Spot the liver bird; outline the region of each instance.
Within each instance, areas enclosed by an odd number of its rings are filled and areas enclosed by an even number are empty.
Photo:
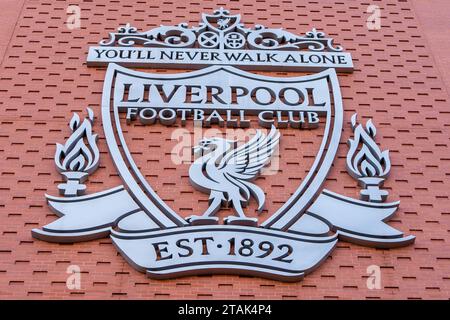
[[[223,139],[218,137],[202,139],[197,146],[193,148],[194,154],[199,156],[192,164],[189,170],[190,183],[198,190],[210,194],[209,201],[210,205],[202,216],[191,216],[187,219],[193,224],[218,224],[218,218],[214,216],[222,205],[233,207],[238,217],[229,216],[225,222],[229,224],[252,225],[257,225],[257,218],[246,218],[243,209],[250,200],[251,196],[255,198],[258,204],[258,212],[262,211],[265,200],[265,195],[261,188],[250,182],[260,174],[261,170],[269,161],[280,139],[279,131],[274,126],[266,136],[258,129],[255,136],[243,145],[236,147],[236,141]]]
[[[217,22],[218,27],[220,30],[224,30],[224,29],[228,28],[229,24],[229,22],[232,20],[229,18],[225,18],[227,19],[219,19]]]

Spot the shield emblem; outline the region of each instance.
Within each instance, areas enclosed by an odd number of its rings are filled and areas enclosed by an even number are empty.
[[[184,103],[184,95],[173,93],[172,100],[167,102],[167,97],[171,89],[188,84],[192,85],[206,83],[211,86],[215,84],[231,83],[243,86],[253,82],[255,87],[269,85],[279,89],[286,86],[303,88],[309,87],[314,89],[314,94],[320,96],[321,102],[301,109],[318,112],[324,121],[322,126],[323,134],[315,157],[306,175],[286,202],[275,212],[268,213],[268,218],[260,226],[280,230],[286,230],[298,220],[317,195],[329,171],[337,150],[342,128],[342,108],[341,97],[337,77],[334,70],[330,69],[310,76],[283,78],[275,78],[248,73],[229,66],[214,66],[193,72],[169,74],[155,74],[131,70],[112,63],[107,70],[102,108],[103,125],[109,150],[118,171],[124,183],[134,198],[145,212],[158,224],[164,228],[169,228],[187,225],[186,220],[161,199],[140,170],[132,155],[135,150],[131,151],[123,129],[124,118],[129,108],[142,108],[153,107],[157,109],[173,106],[198,107],[196,103]],[[144,88],[152,85],[156,87],[167,84],[166,90],[163,98],[149,97],[144,98]],[[250,103],[235,108],[244,108],[251,114],[259,111],[259,106]],[[226,107],[220,104],[207,107],[219,110]],[[123,101],[126,94],[127,100]]]
[[[128,232],[144,232],[161,229],[166,230],[177,228],[201,232],[206,226],[190,226],[186,220],[187,214],[181,213],[164,201],[163,197],[170,198],[170,190],[155,190],[146,178],[155,174],[155,170],[148,169],[144,174],[141,169],[146,160],[141,150],[132,143],[133,139],[128,137],[132,128],[127,123],[126,117],[130,108],[162,110],[175,106],[187,108],[200,108],[199,104],[191,98],[187,103],[185,93],[174,89],[189,85],[195,87],[207,84],[211,87],[230,84],[240,87],[269,87],[278,92],[287,87],[309,92],[309,97],[299,109],[317,112],[323,120],[318,129],[310,130],[297,130],[292,139],[301,139],[302,134],[310,135],[315,130],[322,130],[317,135],[321,141],[312,143],[318,146],[313,155],[309,154],[310,168],[306,168],[300,164],[307,176],[298,175],[297,179],[300,183],[292,189],[290,196],[283,200],[284,204],[275,210],[272,204],[261,217],[259,226],[272,232],[286,231],[297,223],[317,195],[329,171],[337,150],[343,123],[341,97],[336,72],[332,69],[308,76],[283,78],[263,76],[247,72],[228,66],[213,66],[188,73],[158,74],[131,70],[111,63],[106,74],[102,104],[103,125],[108,146],[115,165],[127,189],[140,208],[139,212],[124,218],[119,227],[123,232],[112,231],[112,237],[117,247],[125,257],[141,270],[145,270],[153,277],[173,276],[175,271],[167,266],[154,269],[144,261],[140,264],[135,262],[142,259],[143,253],[135,241],[147,241],[154,236],[147,234],[145,240],[134,234]],[[337,240],[335,236],[329,237],[321,233],[321,237],[298,240],[309,245],[314,245],[314,249],[301,250],[304,256],[297,258],[302,261],[295,272],[291,270],[295,275],[285,276],[291,280],[301,278],[306,270],[310,270],[330,252]],[[264,109],[252,102],[250,96],[234,109],[244,109],[250,117],[255,117],[262,111],[280,108],[277,104]],[[229,106],[225,106],[216,100],[206,107],[224,113]],[[132,225],[127,220],[139,221],[140,230],[125,230],[127,225]],[[245,267],[253,272],[258,272],[267,276],[267,272],[261,272],[261,265]],[[195,273],[199,273],[200,265],[179,271],[183,275],[195,269]],[[201,210],[197,202],[190,202],[196,210],[203,211],[207,206],[207,198],[203,198],[205,204]],[[302,157],[302,150],[291,150],[290,158]],[[277,175],[264,178],[267,182],[275,183]],[[224,265],[221,270],[236,270],[236,266]],[[152,86],[160,90],[145,93],[145,89]],[[187,177],[189,166],[185,166],[182,176]],[[247,227],[243,226],[239,228],[261,230],[261,228]],[[144,129],[140,124],[132,130]],[[133,155],[137,155],[142,159],[138,162]],[[270,274],[277,273],[280,277],[280,272],[271,270]],[[206,272],[213,272],[209,264]],[[164,177],[160,170],[159,176]],[[222,99],[227,100],[225,94]],[[236,226],[222,226],[232,228]],[[315,256],[310,252],[317,252]]]

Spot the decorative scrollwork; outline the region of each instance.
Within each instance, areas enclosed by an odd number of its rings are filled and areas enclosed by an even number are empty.
[[[161,26],[146,32],[138,33],[136,28],[132,27],[128,24],[118,28],[118,33],[110,33],[110,39],[100,41],[100,45],[105,46],[117,45],[120,46],[128,46],[139,45],[153,47],[183,47],[181,48],[191,47],[195,44],[197,37],[195,31],[188,28],[187,24],[182,23],[177,26]]]
[[[275,50],[298,49],[300,50],[305,49],[312,51],[334,51],[336,52],[344,50],[341,46],[335,47],[333,45],[333,39],[329,38],[326,38],[324,32],[319,32],[314,28],[305,34],[305,37],[301,37],[281,29],[267,29],[261,26],[260,26],[259,30],[255,30],[248,35],[247,40],[251,49],[264,49]]]
[[[212,14],[202,14],[202,21],[198,26],[189,28],[188,23],[182,23],[176,26],[161,26],[145,32],[139,32],[128,23],[124,26],[119,27],[116,33],[109,33],[109,39],[100,41],[101,46],[131,46],[138,45],[150,47],[160,47],[183,48],[196,47],[208,49],[242,49],[265,50],[301,50],[338,52],[344,49],[340,46],[334,46],[332,38],[327,38],[324,32],[318,31],[314,28],[303,36],[299,36],[282,29],[271,29],[261,25],[256,25],[253,29],[245,28],[240,21],[240,15],[231,15],[227,10],[220,8]]]

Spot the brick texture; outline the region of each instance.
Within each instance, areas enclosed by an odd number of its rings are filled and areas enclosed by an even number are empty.
[[[22,7],[20,1],[6,1],[5,10],[11,13],[4,29],[0,31],[0,53],[3,58],[0,73],[0,299],[29,298],[74,299],[84,298],[143,299],[196,299],[200,298],[269,299],[450,299],[449,206],[449,145],[450,131],[448,95],[439,69],[411,1],[404,0],[350,1],[245,0],[241,1],[151,1],[83,0],[25,0]],[[359,187],[345,172],[346,141],[351,134],[349,122],[351,114],[358,112],[361,120],[373,119],[379,131],[378,139],[383,149],[390,149],[393,168],[385,187],[390,191],[390,200],[401,200],[401,208],[390,224],[417,237],[415,245],[399,249],[379,250],[341,242],[326,262],[301,282],[288,284],[259,278],[231,276],[197,276],[161,281],[150,280],[127,264],[108,239],[75,244],[51,244],[31,238],[31,229],[45,225],[57,218],[46,206],[44,194],[57,194],[56,186],[62,180],[54,167],[55,142],[64,142],[70,133],[67,125],[73,112],[82,112],[90,105],[99,116],[105,68],[88,68],[85,62],[88,46],[94,45],[120,25],[129,22],[143,31],[161,24],[172,25],[185,21],[196,25],[202,12],[210,12],[221,5],[241,14],[246,25],[261,24],[277,28],[283,27],[294,33],[303,33],[315,26],[326,32],[354,56],[355,73],[339,75],[345,110],[345,126],[337,159],[325,184],[325,188],[353,197],[358,197]],[[171,140],[172,129],[156,125],[144,127],[128,127],[127,139],[131,142],[133,154],[146,176],[164,200],[175,210],[187,215],[205,208],[207,196],[192,189],[187,180],[187,164],[175,165],[170,159],[176,141]],[[267,192],[269,212],[275,210],[293,191],[312,162],[320,131],[300,132],[285,128],[280,162],[283,170],[278,176],[260,178],[258,182]],[[93,127],[100,136],[101,166],[88,180],[88,192],[95,192],[121,184],[107,151],[100,120]],[[370,3],[379,5],[382,11],[382,30],[370,31],[366,28],[367,7]],[[382,271],[382,289],[368,290],[366,267],[379,264]],[[82,273],[81,290],[68,290],[66,268],[71,265],[79,265]],[[66,26],[68,5],[79,5],[82,11],[81,29],[69,30]],[[442,10],[450,11],[450,3],[442,2]]]

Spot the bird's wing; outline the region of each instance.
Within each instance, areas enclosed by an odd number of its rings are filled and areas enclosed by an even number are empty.
[[[235,178],[243,180],[252,180],[259,174],[261,169],[266,165],[279,142],[280,133],[273,125],[271,130],[267,135],[263,134],[258,129],[255,136],[246,143],[225,155],[219,165],[219,169],[224,170],[227,174],[232,176]]]

